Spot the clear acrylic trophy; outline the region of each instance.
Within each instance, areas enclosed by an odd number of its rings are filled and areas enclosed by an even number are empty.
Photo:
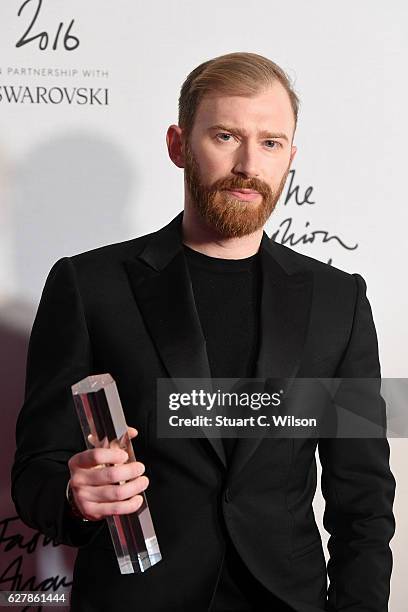
[[[109,373],[90,376],[71,386],[75,406],[87,447],[122,448],[129,454],[128,462],[136,461],[131,441],[128,435],[126,422],[115,381]],[[123,574],[143,572],[162,559],[145,494],[142,491],[143,502],[141,507],[136,512],[126,515],[114,515],[106,518],[121,572]]]

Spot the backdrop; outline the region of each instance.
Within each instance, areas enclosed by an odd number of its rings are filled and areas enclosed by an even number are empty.
[[[406,314],[408,306],[405,269],[407,258],[407,217],[404,157],[407,139],[406,86],[408,4],[403,0],[292,1],[286,4],[275,0],[191,2],[187,0],[142,2],[125,0],[117,4],[98,0],[2,0],[0,7],[0,303],[1,415],[0,590],[24,587],[51,589],[70,582],[75,550],[54,545],[16,519],[9,493],[15,422],[22,400],[27,340],[44,282],[51,265],[61,257],[147,233],[165,225],[183,206],[183,174],[168,158],[165,137],[168,126],[177,122],[177,102],[181,84],[188,73],[204,60],[233,51],[249,51],[265,55],[279,64],[290,74],[302,103],[295,143],[299,148],[281,200],[266,228],[268,234],[294,249],[348,271],[361,273],[366,280],[378,333],[383,377],[407,377],[408,353]],[[397,479],[397,531],[393,540],[394,566],[390,610],[403,612],[407,596],[408,491],[405,460],[407,446],[405,438],[390,440],[392,468]],[[321,521],[323,506],[320,490],[314,502],[316,517],[325,543],[327,538]]]

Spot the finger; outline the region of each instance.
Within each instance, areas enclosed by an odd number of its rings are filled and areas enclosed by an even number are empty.
[[[145,475],[119,485],[91,486],[83,487],[75,492],[76,493],[75,497],[78,502],[83,504],[88,501],[103,503],[110,503],[118,501],[123,501],[131,498],[146,490],[149,485],[149,480]]]
[[[139,462],[131,462],[125,464],[108,466],[104,466],[99,469],[82,469],[76,470],[71,479],[76,487],[83,485],[96,486],[111,484],[131,480],[140,476],[144,473],[145,467],[143,463]]]
[[[91,468],[101,464],[109,464],[122,463],[128,460],[128,455],[125,451],[118,448],[114,449],[108,448],[97,448],[93,449],[89,449],[73,455],[68,462],[71,471],[76,468]]]
[[[82,509],[81,507],[80,509],[83,515],[90,520],[99,520],[107,516],[118,515],[123,515],[130,514],[138,510],[142,506],[144,499],[142,495],[137,495],[128,500],[112,502],[113,503],[107,503],[85,502]]]
[[[135,428],[128,426],[128,434],[131,439],[138,435],[138,430]]]

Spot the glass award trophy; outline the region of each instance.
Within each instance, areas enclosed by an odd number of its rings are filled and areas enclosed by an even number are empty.
[[[113,448],[120,448],[126,451],[129,457],[128,462],[136,461],[116,384],[110,373],[90,376],[71,386],[75,406],[87,447],[91,449],[96,447]],[[162,559],[145,494],[142,490],[143,504],[137,511],[127,515],[115,515],[106,517],[120,569],[122,574],[143,572]]]

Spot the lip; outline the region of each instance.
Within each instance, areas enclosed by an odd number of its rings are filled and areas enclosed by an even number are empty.
[[[260,195],[259,192],[253,190],[245,189],[229,189],[225,191],[227,191],[233,195],[235,197],[239,199],[250,201],[255,199]]]

